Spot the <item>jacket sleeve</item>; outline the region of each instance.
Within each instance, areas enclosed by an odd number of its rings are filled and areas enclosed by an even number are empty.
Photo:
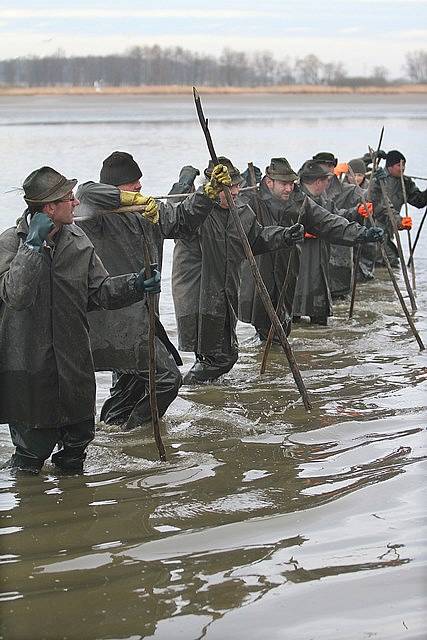
[[[23,244],[19,245],[19,240],[14,229],[4,232],[0,238],[0,300],[10,307],[16,310],[21,310],[32,306],[36,300],[38,285],[42,272],[44,257],[39,253],[30,249]]]
[[[284,236],[286,229],[285,227],[277,226],[263,226],[256,220],[255,215],[251,209],[253,219],[248,234],[247,234],[249,243],[253,253],[255,255],[282,250],[291,249],[285,243]]]
[[[408,203],[417,208],[422,208],[427,205],[427,189],[421,192],[413,180],[406,177],[405,180],[405,185]]]
[[[91,182],[87,182],[79,186],[76,195],[80,202],[75,211],[77,216],[92,216],[99,210],[106,210],[120,208],[120,190],[115,186],[99,183]]]
[[[348,246],[352,246],[357,241],[358,237],[365,233],[364,227],[355,222],[350,222],[342,216],[330,212],[309,198],[307,198],[304,216],[302,222],[307,232],[312,233],[331,243]]]
[[[214,205],[213,201],[203,194],[202,190],[198,190],[183,201],[177,204],[159,202],[159,222],[163,236],[166,238],[177,239],[184,239],[191,236],[205,220],[211,212]]]
[[[144,299],[145,294],[136,290],[134,286],[137,275],[138,274],[134,273],[111,277],[106,270],[101,261],[93,250],[91,257],[88,276],[88,311],[99,309],[117,309],[128,306]]]

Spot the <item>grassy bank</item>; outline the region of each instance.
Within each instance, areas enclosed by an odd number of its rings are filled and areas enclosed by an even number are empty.
[[[406,84],[408,85],[386,86],[347,87],[302,85],[289,85],[258,87],[198,87],[205,94],[343,94],[422,94],[427,93],[427,85]],[[47,95],[158,95],[188,94],[193,89],[189,86],[167,85],[169,86],[107,87],[100,88],[88,87],[10,87],[4,86],[0,87],[0,96],[24,96]]]

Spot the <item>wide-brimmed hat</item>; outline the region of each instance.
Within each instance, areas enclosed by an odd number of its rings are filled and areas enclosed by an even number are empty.
[[[334,175],[334,174],[328,171],[323,167],[316,161],[312,160],[308,160],[303,164],[298,173],[299,176],[302,181],[309,180],[315,180],[319,178],[328,178]]]
[[[281,157],[279,158],[272,158],[270,161],[270,165],[266,168],[265,172],[268,177],[273,180],[279,180],[285,182],[292,182],[298,179],[298,175],[294,172],[286,158]]]
[[[134,159],[132,155],[126,152],[115,151],[103,161],[103,164],[100,173],[100,182],[106,184],[117,186],[135,182],[143,176],[140,168]]]
[[[244,180],[238,168],[233,165],[231,161],[227,158],[223,156],[218,156],[218,164],[225,165],[229,172],[231,180],[233,185],[241,184]],[[210,160],[208,166],[204,171],[204,175],[210,179],[214,165],[212,160]]]
[[[328,163],[332,164],[336,166],[338,162],[338,160],[334,155],[333,153],[327,152],[320,152],[315,155],[314,155],[312,159],[316,162],[319,163]]]
[[[355,174],[357,174],[356,173],[365,175],[367,170],[365,163],[362,158],[357,158],[349,161],[348,163],[351,168]]]
[[[23,183],[24,199],[29,203],[49,203],[60,199],[68,193],[73,190],[78,181],[75,178],[70,180],[49,166],[45,166],[35,170],[26,177]]]

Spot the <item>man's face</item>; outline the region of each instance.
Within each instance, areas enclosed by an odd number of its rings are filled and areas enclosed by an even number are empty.
[[[138,194],[141,190],[142,186],[139,179],[138,180],[128,183],[122,185],[118,185],[118,189],[122,191],[134,192],[138,192]]]
[[[309,189],[313,195],[318,196],[322,194],[326,189],[329,183],[329,178],[327,177],[323,177],[316,179],[314,182],[309,185]]]
[[[400,162],[388,167],[387,168],[390,175],[394,177],[400,177],[404,171],[405,169],[405,161],[402,161],[402,169],[400,163]]]
[[[225,195],[224,191],[221,191],[219,195],[219,203],[220,207],[226,209],[228,208],[228,204]],[[229,190],[234,200],[238,195],[240,191],[240,184],[236,184],[229,187]]]
[[[268,187],[271,192],[279,198],[285,201],[289,199],[290,195],[294,189],[294,182],[292,181],[273,180],[273,179],[267,177],[266,182]]]
[[[79,200],[75,197],[73,192],[68,192],[64,197],[57,201],[44,205],[43,210],[53,222],[56,228],[59,228],[67,224],[72,224],[74,218],[73,213],[76,206],[79,205]]]

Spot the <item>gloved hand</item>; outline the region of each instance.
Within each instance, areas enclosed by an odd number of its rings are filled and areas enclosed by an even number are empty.
[[[151,273],[150,277],[146,279],[145,268],[141,270],[136,279],[134,285],[136,290],[148,293],[158,294],[161,290],[160,284],[161,280],[161,276],[159,271],[157,262],[150,265],[151,269]]]
[[[55,226],[52,220],[43,212],[37,212],[31,219],[27,238],[24,244],[32,250],[40,253],[42,247],[50,232]]]
[[[204,185],[204,192],[206,196],[212,200],[216,200],[220,192],[223,190],[224,186],[231,186],[231,179],[227,166],[219,164],[214,167],[209,181]]]
[[[120,201],[121,205],[126,206],[140,205],[144,207],[144,211],[141,212],[141,215],[150,222],[154,224],[157,224],[159,220],[159,212],[157,202],[150,196],[146,196],[138,192],[120,191]]]
[[[262,173],[259,167],[258,167],[254,165],[254,167],[255,179],[257,184],[261,182],[262,177]],[[246,186],[251,184],[251,180],[249,172],[249,169],[247,169],[241,174],[245,181]]]
[[[357,208],[357,213],[361,216],[365,218],[369,218],[369,216],[373,214],[373,204],[370,202],[366,202],[366,209],[364,204],[359,204]]]
[[[180,173],[178,182],[184,186],[192,187],[194,183],[195,178],[200,175],[200,171],[196,168],[195,168],[189,165],[182,167]]]
[[[401,218],[401,223],[399,229],[400,230],[406,230],[404,229],[411,230],[412,228],[412,217],[408,216]]]
[[[374,176],[373,176],[375,181],[379,183],[380,182],[384,180],[388,177],[388,173],[387,172],[384,168],[381,167],[375,171]]]
[[[380,227],[372,227],[368,228],[364,227],[364,234],[359,236],[357,240],[358,243],[380,242],[383,240],[384,232]]]
[[[377,157],[380,161],[380,159],[386,160],[387,156],[387,153],[383,150],[380,149],[378,152]]]
[[[296,223],[290,227],[286,228],[284,234],[284,242],[286,246],[291,247],[299,243],[303,242],[304,238],[304,227],[301,223]]]
[[[339,177],[344,173],[348,173],[349,169],[349,167],[348,163],[338,163],[333,170],[335,175],[338,177]]]

